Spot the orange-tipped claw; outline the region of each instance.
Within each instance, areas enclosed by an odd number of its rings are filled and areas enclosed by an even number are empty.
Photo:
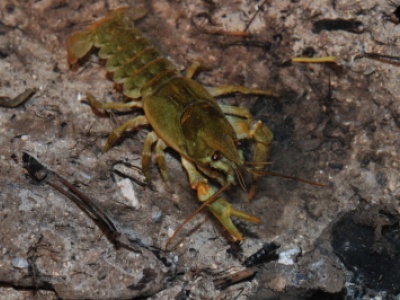
[[[255,223],[260,223],[260,221],[257,217],[236,209],[232,207],[232,206],[228,201],[223,198],[219,198],[210,205],[208,207],[209,209],[214,215],[220,221],[224,227],[231,235],[235,240],[243,240],[243,237],[231,220],[231,217],[235,217],[243,220]]]

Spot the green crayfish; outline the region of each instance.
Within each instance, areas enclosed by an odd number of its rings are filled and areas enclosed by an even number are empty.
[[[237,182],[245,186],[241,171],[246,170],[251,173],[253,182],[249,193],[251,199],[256,192],[261,171],[268,156],[272,135],[271,131],[260,121],[254,121],[248,109],[218,104],[213,97],[234,92],[248,94],[271,95],[277,96],[273,92],[232,85],[206,88],[191,79],[199,63],[192,64],[184,77],[169,60],[165,59],[139,31],[134,25],[133,21],[145,16],[145,11],[121,8],[112,12],[106,17],[90,25],[82,31],[76,32],[69,37],[67,45],[68,60],[71,65],[76,63],[90,51],[93,46],[100,48],[98,54],[101,59],[107,60],[105,67],[107,71],[112,72],[114,82],[123,85],[123,94],[132,101],[120,103],[102,103],[95,100],[90,94],[87,98],[91,106],[98,109],[142,109],[144,114],[134,118],[118,127],[111,132],[102,151],[107,151],[125,131],[144,125],[150,126],[153,130],[146,136],[142,153],[142,166],[145,177],[150,181],[150,166],[153,143],[162,179],[168,181],[164,151],[168,146],[180,154],[182,165],[187,171],[191,187],[196,190],[199,200],[207,204],[208,208],[235,240],[243,240],[242,236],[231,220],[231,216],[255,223],[261,222],[258,218],[235,208],[215,190],[215,182],[223,186],[220,191]],[[238,145],[242,139],[252,139],[255,144],[251,169],[245,165],[244,156]]]

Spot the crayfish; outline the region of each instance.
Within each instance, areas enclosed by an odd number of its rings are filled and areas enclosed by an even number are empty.
[[[242,171],[250,171],[253,182],[249,192],[250,199],[256,192],[261,171],[269,154],[270,144],[274,135],[261,121],[254,121],[248,109],[218,104],[213,97],[235,92],[247,94],[270,95],[277,96],[273,92],[233,85],[205,88],[191,78],[200,63],[194,63],[188,70],[185,76],[150,43],[134,26],[134,21],[144,16],[146,11],[121,8],[112,12],[104,18],[90,25],[86,29],[73,33],[67,41],[68,62],[72,65],[89,53],[92,47],[100,48],[98,54],[101,59],[107,60],[105,67],[107,71],[112,72],[114,82],[123,85],[123,94],[132,101],[117,103],[101,103],[88,93],[87,98],[91,106],[97,109],[123,110],[132,108],[142,110],[144,114],[136,117],[114,129],[110,134],[106,143],[102,150],[106,151],[127,131],[145,125],[153,129],[145,138],[142,154],[142,169],[146,178],[149,182],[152,150],[153,145],[161,175],[164,181],[169,182],[164,152],[168,146],[179,153],[182,165],[187,172],[191,187],[197,191],[198,199],[203,202],[235,240],[243,240],[242,235],[232,222],[231,216],[254,223],[261,222],[257,217],[234,208],[229,202],[220,195],[222,190],[237,182],[245,188]],[[254,140],[253,161],[250,168],[245,162],[244,155],[239,146],[242,139]],[[216,192],[216,182],[223,187]]]

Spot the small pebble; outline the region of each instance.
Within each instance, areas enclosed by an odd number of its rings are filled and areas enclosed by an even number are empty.
[[[302,251],[298,248],[293,248],[279,253],[279,256],[278,263],[285,265],[293,265],[295,262],[293,258],[293,257],[297,257],[301,252]]]
[[[22,269],[30,267],[28,262],[25,258],[17,256],[12,258],[12,265],[17,268]]]

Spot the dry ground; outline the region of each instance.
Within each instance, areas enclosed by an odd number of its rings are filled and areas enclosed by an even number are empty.
[[[40,89],[24,106],[14,109],[0,108],[0,299],[47,298],[101,299],[151,296],[155,299],[213,299],[264,299],[274,296],[301,298],[319,290],[337,294],[351,276],[332,251],[328,240],[330,224],[340,213],[353,210],[360,204],[390,205],[398,210],[400,193],[399,176],[399,140],[400,114],[399,65],[362,58],[355,59],[356,54],[365,51],[396,56],[400,28],[388,18],[395,8],[393,3],[378,1],[261,1],[248,0],[228,1],[206,0],[96,1],[29,1],[3,0],[0,4],[0,95],[13,97],[28,88],[35,87]],[[195,78],[205,85],[238,84],[277,91],[282,95],[278,98],[235,95],[221,98],[220,102],[248,108],[272,130],[275,136],[269,170],[316,181],[332,183],[333,189],[320,188],[276,177],[263,178],[257,197],[249,203],[246,193],[235,187],[225,195],[235,206],[261,217],[262,223],[257,226],[241,222],[237,224],[246,237],[240,248],[233,247],[220,225],[206,212],[200,214],[185,227],[176,240],[170,256],[177,261],[177,275],[152,255],[141,255],[115,249],[91,220],[67,199],[47,186],[34,185],[23,172],[21,158],[23,150],[38,158],[42,163],[74,183],[112,215],[121,230],[155,247],[164,247],[169,235],[198,205],[195,193],[190,187],[176,155],[169,150],[167,158],[173,184],[167,189],[154,166],[152,187],[141,187],[142,174],[134,166],[140,166],[141,149],[146,130],[127,134],[120,143],[104,155],[99,149],[112,128],[133,115],[96,115],[87,104],[81,102],[81,95],[88,90],[103,101],[121,101],[121,95],[117,93],[95,54],[76,72],[71,71],[66,61],[66,39],[73,32],[107,14],[110,10],[124,5],[148,7],[150,13],[137,25],[183,72],[195,59],[202,59],[210,68]],[[302,249],[294,264],[270,263],[260,269],[258,277],[220,291],[212,284],[215,278],[241,270],[241,261],[271,240],[281,245],[280,251]],[[360,34],[344,31],[311,32],[314,21],[328,18],[356,19],[364,23],[364,31]],[[310,46],[318,56],[337,56],[340,66],[322,64],[290,64],[290,58],[303,54]],[[138,200],[137,204],[132,203],[121,194],[121,173],[127,175]],[[229,31],[244,31],[247,25],[248,37],[230,35]],[[32,272],[33,262],[38,272],[39,280]],[[144,279],[149,280],[140,288],[136,287]],[[145,277],[146,269],[155,272]]]

